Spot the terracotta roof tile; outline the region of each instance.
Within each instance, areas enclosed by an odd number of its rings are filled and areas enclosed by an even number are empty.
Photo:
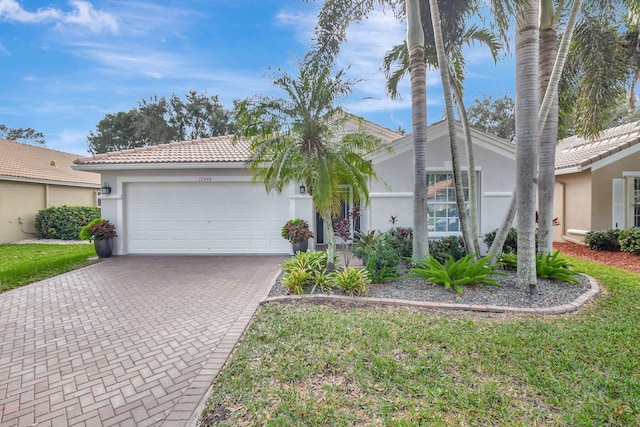
[[[88,185],[99,187],[100,183],[100,175],[92,172],[77,171],[71,167],[77,155],[2,139],[0,139],[0,178],[5,177],[21,180],[32,180],[46,182],[55,182]]]
[[[94,155],[94,156],[77,159],[75,163],[80,165],[121,164],[173,163],[199,163],[232,162],[244,162],[250,158],[249,141],[233,141],[233,136],[227,135],[190,141],[175,142],[164,144]]]
[[[638,121],[605,130],[601,134],[597,139],[591,140],[575,136],[569,137],[559,141],[556,151],[556,170],[561,169],[577,167],[586,167],[595,162],[634,145],[640,143],[640,121]]]

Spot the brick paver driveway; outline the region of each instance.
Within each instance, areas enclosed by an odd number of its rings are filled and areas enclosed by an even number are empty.
[[[217,256],[207,257],[127,256],[111,258],[93,266],[0,294],[0,426],[65,426],[69,425],[104,426],[151,425],[184,426],[194,412],[273,281],[283,257],[267,256]]]

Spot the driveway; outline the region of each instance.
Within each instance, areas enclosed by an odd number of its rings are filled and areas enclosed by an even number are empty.
[[[0,427],[17,426],[151,426],[184,426],[192,416],[253,315],[260,300],[266,296],[284,257],[274,256],[125,256],[110,258],[92,266],[0,294]]]

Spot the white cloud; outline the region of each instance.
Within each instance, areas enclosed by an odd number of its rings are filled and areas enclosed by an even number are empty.
[[[94,9],[92,4],[83,0],[73,0],[69,3],[75,8],[72,12],[64,15],[62,21],[65,23],[69,23],[89,28],[93,32],[98,33],[102,31],[103,29],[108,30],[114,34],[118,32],[118,22],[114,16],[106,12]]]
[[[71,0],[70,4],[72,8],[72,12],[65,12],[58,9],[50,8],[43,8],[39,9],[34,12],[25,10],[16,0],[0,0],[0,18],[10,21],[22,23],[32,23],[53,22],[60,26],[67,24],[71,24],[87,28],[93,32],[99,32],[106,30],[116,33],[118,32],[118,24],[116,18],[107,12],[96,10],[90,2],[83,0]]]
[[[8,56],[12,55],[11,54],[3,45],[0,41],[0,53],[4,54]]]

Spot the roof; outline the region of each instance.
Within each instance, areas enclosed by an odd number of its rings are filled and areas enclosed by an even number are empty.
[[[115,168],[119,166],[149,165],[150,166],[163,164],[168,165],[187,164],[236,163],[243,163],[250,160],[251,154],[249,140],[234,140],[233,134],[188,141],[182,141],[93,155],[92,157],[79,158],[74,162],[80,170],[85,168],[96,170],[103,166]],[[381,139],[383,146],[402,136],[398,133],[354,116],[345,127],[345,132],[352,132],[361,130]]]
[[[0,180],[25,181],[96,187],[100,187],[100,176],[96,173],[73,170],[72,165],[77,156],[76,154],[67,153],[36,146],[0,139]]]
[[[102,165],[135,164],[180,163],[207,163],[230,162],[246,162],[250,157],[249,141],[233,141],[233,136],[227,135],[188,141],[176,142],[93,155],[92,157],[79,158],[74,163],[78,165]]]
[[[565,169],[569,169],[579,171],[590,168],[594,163],[606,158],[640,143],[640,121],[638,121],[611,128],[603,131],[597,139],[591,140],[576,136],[572,136],[559,141],[556,150],[556,171]]]

